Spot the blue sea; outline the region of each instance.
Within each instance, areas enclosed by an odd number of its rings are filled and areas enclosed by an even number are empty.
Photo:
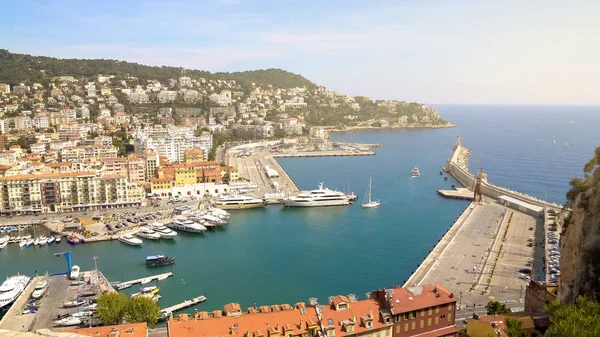
[[[94,267],[93,256],[98,256],[98,266],[111,281],[128,280],[173,270],[175,276],[160,283],[161,306],[168,306],[199,295],[207,295],[208,301],[198,307],[200,311],[219,309],[228,302],[239,302],[244,309],[255,304],[293,303],[315,297],[324,302],[328,296],[353,293],[364,299],[365,293],[376,288],[403,284],[466,207],[466,201],[442,199],[435,191],[457,183],[451,176],[446,182],[439,172],[451,154],[456,135],[460,133],[463,145],[472,150],[470,169],[476,173],[482,166],[490,182],[555,202],[564,203],[569,180],[574,176],[582,176],[582,167],[592,156],[595,147],[600,145],[600,134],[596,131],[600,121],[600,107],[484,106],[438,105],[442,117],[456,124],[457,128],[372,131],[330,134],[333,141],[383,143],[374,157],[352,157],[281,159],[280,163],[301,189],[314,189],[321,180],[331,189],[351,190],[362,196],[371,177],[373,181],[373,198],[382,200],[381,208],[364,210],[359,203],[346,208],[286,209],[272,205],[265,210],[234,211],[227,229],[203,235],[180,235],[175,242],[145,242],[143,247],[137,249],[118,242],[109,242],[71,246],[65,244],[25,249],[13,244],[0,251],[0,279],[15,273],[54,272],[65,270],[66,263],[51,254],[69,249],[73,251],[74,261],[86,271]],[[171,267],[149,269],[144,266],[145,256],[155,254],[177,256],[177,263]],[[413,167],[420,167],[421,178],[410,179]]]

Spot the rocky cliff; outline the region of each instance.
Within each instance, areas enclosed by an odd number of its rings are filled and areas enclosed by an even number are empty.
[[[572,303],[578,295],[582,295],[600,302],[600,184],[596,181],[588,181],[588,186],[577,194],[572,203],[572,215],[566,219],[561,236],[560,244],[561,254],[560,268],[561,272],[560,284],[558,297],[562,302]]]

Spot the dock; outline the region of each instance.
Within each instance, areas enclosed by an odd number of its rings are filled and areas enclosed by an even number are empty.
[[[129,287],[137,283],[144,284],[151,282],[155,280],[163,280],[174,275],[171,271],[167,273],[161,274],[146,277],[129,281],[123,282],[121,282],[116,285],[117,289],[124,289]]]
[[[437,193],[443,197],[446,198],[452,199],[473,200],[474,198],[474,193],[469,190],[465,188],[457,188],[459,189],[451,190],[438,190]]]
[[[169,307],[160,310],[162,316],[163,315],[167,315],[176,311],[184,309],[203,302],[207,300],[208,299],[204,296],[200,296],[191,299]]]

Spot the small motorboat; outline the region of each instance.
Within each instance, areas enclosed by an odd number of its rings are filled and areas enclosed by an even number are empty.
[[[72,286],[78,286],[84,284],[84,281],[73,281],[69,284]]]
[[[91,316],[95,313],[93,311],[89,310],[84,310],[71,314],[72,317],[76,317],[79,318],[86,316]]]
[[[148,278],[141,280],[140,284],[146,284],[152,282],[152,278]]]
[[[79,278],[80,268],[78,265],[73,265],[71,270],[69,276],[70,279],[75,280]]]
[[[5,248],[8,244],[9,238],[7,237],[2,237],[4,238],[0,238],[0,249],[1,249]]]
[[[21,312],[21,314],[26,315],[24,314],[36,313],[38,309],[34,307],[30,306],[29,305],[26,309]]]
[[[136,231],[136,234],[137,236],[151,240],[159,240],[161,237],[161,235],[153,230],[147,227],[141,227],[137,233]]]
[[[37,238],[33,241],[33,245],[35,246],[39,245],[39,238]]]
[[[78,325],[82,323],[82,321],[80,318],[71,316],[72,317],[67,317],[56,321],[55,320],[54,325],[59,326],[71,326]]]
[[[64,301],[63,303],[63,307],[67,308],[76,307],[83,305],[86,303],[84,300],[80,299],[76,299],[74,300],[68,301]]]
[[[133,235],[129,234],[125,234],[127,235],[120,236],[118,240],[121,242],[134,246],[141,246],[143,242],[141,239],[135,238]]]
[[[41,246],[45,245],[48,241],[48,238],[47,237],[43,237],[43,236],[39,238],[39,245]]]
[[[48,289],[48,282],[46,281],[41,281],[37,283],[35,288],[32,294],[32,298],[36,300],[41,298],[47,291]]]
[[[159,288],[156,286],[150,286],[146,287],[141,287],[140,290],[143,293],[155,293],[159,291]]]
[[[27,240],[25,239],[21,240],[19,243],[19,247],[22,248],[26,246],[27,244]]]
[[[121,290],[126,289],[132,286],[132,284],[130,283],[124,283],[117,285],[117,290]]]
[[[29,239],[26,244],[26,247],[30,247],[34,245],[35,241],[33,239]]]
[[[418,168],[416,167],[412,170],[411,175],[411,177],[416,178],[414,177],[418,177],[420,176],[420,172]]]
[[[82,240],[76,236],[75,235],[71,235],[67,237],[67,241],[71,244],[76,245],[82,243]]]
[[[51,236],[48,236],[47,243],[49,245],[53,244],[55,241],[56,240],[55,237]]]
[[[447,181],[448,179],[447,175],[445,178],[444,176],[444,181]]]
[[[60,243],[61,241],[61,236],[57,236],[56,235],[55,240],[56,243]]]
[[[169,265],[174,263],[175,262],[175,258],[161,255],[157,255],[155,256],[147,256],[146,260],[146,264],[148,267],[161,266]]]

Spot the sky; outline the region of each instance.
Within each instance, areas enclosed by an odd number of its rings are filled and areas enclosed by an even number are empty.
[[[600,105],[600,0],[559,1],[547,0],[513,1],[461,0],[443,1],[264,0],[164,1],[113,1],[18,1],[0,0],[0,48],[13,52],[64,58],[109,58],[151,65],[166,65],[213,71],[235,71],[272,68],[281,68],[304,76],[319,85],[350,95],[367,95],[374,99],[393,99],[436,104],[523,104]]]

